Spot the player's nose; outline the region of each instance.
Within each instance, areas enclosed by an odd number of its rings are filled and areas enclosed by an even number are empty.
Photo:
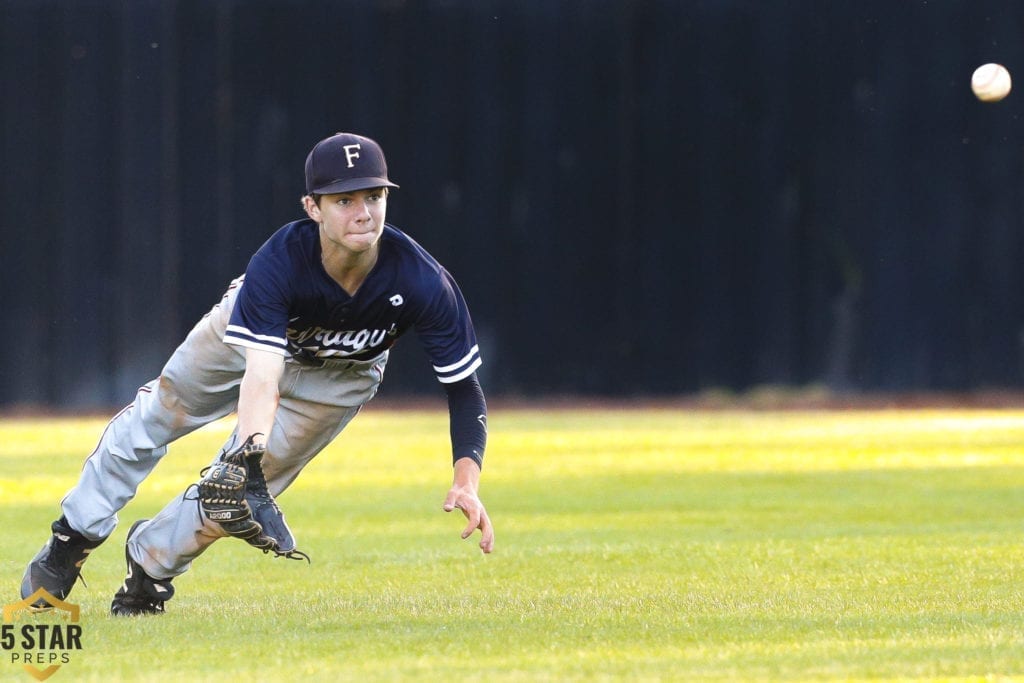
[[[357,220],[368,220],[371,216],[369,203],[364,199],[359,199],[357,206]]]

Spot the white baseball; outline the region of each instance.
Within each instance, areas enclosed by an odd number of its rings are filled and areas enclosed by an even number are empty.
[[[1001,100],[1007,96],[1011,89],[1012,84],[1010,74],[1004,66],[996,63],[988,63],[977,68],[972,75],[971,86],[974,93],[979,100],[987,102],[993,102]]]

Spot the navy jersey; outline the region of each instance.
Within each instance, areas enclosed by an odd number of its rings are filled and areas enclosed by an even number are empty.
[[[415,329],[441,383],[454,383],[471,375],[482,363],[469,311],[455,280],[424,248],[395,227],[386,223],[380,240],[378,261],[352,297],[326,273],[322,265],[319,226],[313,220],[305,219],[287,224],[271,236],[249,261],[224,339],[226,343],[276,352],[283,355],[327,359],[369,360],[391,347],[406,332]]]

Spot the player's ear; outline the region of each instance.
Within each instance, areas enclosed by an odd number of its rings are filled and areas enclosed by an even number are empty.
[[[310,219],[314,220],[316,222],[321,222],[321,218],[319,206],[313,197],[309,195],[305,195],[302,199],[303,208]]]

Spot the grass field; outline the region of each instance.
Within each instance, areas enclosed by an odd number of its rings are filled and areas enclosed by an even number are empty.
[[[122,525],[89,561],[70,600],[82,608],[83,648],[50,680],[99,681],[635,681],[1024,680],[1024,411],[703,412],[678,410],[492,411],[490,441],[481,494],[497,527],[497,550],[488,557],[458,536],[464,521],[439,510],[450,480],[446,412],[388,412],[370,407],[279,499],[312,564],[271,559],[234,540],[220,541],[176,582],[177,595],[160,618],[117,619],[106,616],[111,596],[123,577],[123,539],[131,520],[151,515],[188,485],[227,435],[227,423],[214,424],[177,443],[122,514]],[[0,565],[8,602],[15,602],[23,568],[47,536],[47,526],[105,421],[0,421],[0,521],[5,529]],[[33,680],[4,652],[0,680]]]

